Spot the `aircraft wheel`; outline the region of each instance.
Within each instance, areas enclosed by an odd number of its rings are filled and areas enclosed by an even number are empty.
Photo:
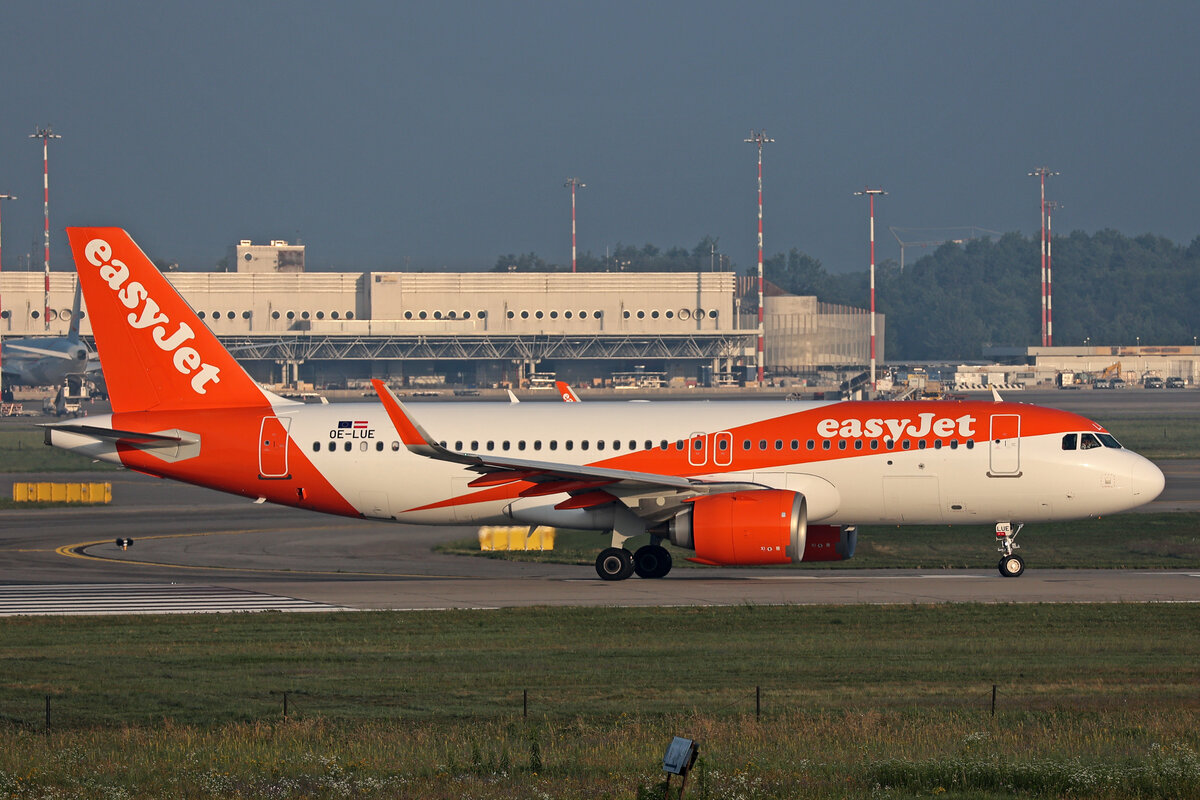
[[[1025,566],[1022,557],[1015,555],[1011,555],[1001,558],[998,565],[998,569],[1001,575],[1005,577],[1018,577],[1024,572]]]
[[[656,545],[647,545],[638,549],[634,554],[633,559],[634,571],[640,578],[662,578],[669,572],[672,566],[672,559],[670,553],[663,547]]]
[[[601,551],[596,560],[595,564],[596,572],[605,581],[617,581],[626,579],[634,573],[634,563],[633,554],[623,548],[614,548],[610,547]]]

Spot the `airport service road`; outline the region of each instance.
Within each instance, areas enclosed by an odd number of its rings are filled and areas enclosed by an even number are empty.
[[[1020,579],[1003,579],[993,570],[938,571],[896,570],[832,571],[796,569],[764,570],[727,569],[679,570],[664,580],[599,581],[590,567],[508,562],[433,554],[429,549],[439,542],[473,535],[473,529],[401,526],[331,517],[281,508],[128,472],[105,473],[115,486],[112,506],[0,512],[0,613],[180,613],[219,610],[370,608],[484,608],[538,605],[648,606],[761,603],[789,604],[975,602],[1200,602],[1200,572],[1038,570],[1034,564]],[[1200,495],[1200,461],[1176,461],[1163,463],[1168,473],[1167,490],[1151,511],[1193,506]],[[122,553],[113,542],[120,535],[134,538],[135,547]],[[97,479],[97,473],[53,476],[55,480]],[[0,482],[0,492],[11,482],[33,476],[9,476]]]

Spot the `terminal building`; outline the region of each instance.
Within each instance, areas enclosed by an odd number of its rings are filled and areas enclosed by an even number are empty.
[[[352,385],[376,376],[398,385],[526,386],[549,373],[580,385],[728,383],[755,377],[757,315],[741,313],[757,296],[739,296],[739,279],[731,272],[669,273],[521,273],[305,272],[303,247],[276,240],[265,246],[243,241],[230,250],[226,272],[166,272],[168,279],[257,380],[272,384]],[[764,304],[765,357],[767,376],[803,376],[822,369],[859,368],[869,360],[869,315],[863,310],[819,303],[815,298],[772,293]],[[25,336],[46,333],[42,272],[0,272],[0,334]],[[68,327],[75,284],[75,272],[51,272],[49,335],[63,335]],[[85,310],[80,332],[91,334]],[[882,333],[877,352],[882,363]]]

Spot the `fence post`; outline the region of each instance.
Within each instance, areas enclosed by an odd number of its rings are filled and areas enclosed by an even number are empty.
[[[997,689],[997,685],[993,683],[992,690],[991,711],[991,715],[994,719],[996,709]]]
[[[528,714],[528,691],[526,688],[523,692],[523,717],[527,718]]]
[[[283,694],[283,718],[286,720],[288,717],[288,692],[284,691]]]
[[[51,695],[45,695],[45,729],[47,734],[49,734],[51,729]]]
[[[761,707],[761,687],[756,685],[756,720],[760,719]]]

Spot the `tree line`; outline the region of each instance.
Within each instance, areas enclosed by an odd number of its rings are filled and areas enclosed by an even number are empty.
[[[887,359],[979,359],[985,347],[1022,347],[1040,344],[1040,238],[1010,232],[998,238],[945,244],[901,270],[893,259],[876,266],[876,307],[887,316]],[[1090,234],[1080,231],[1052,239],[1053,327],[1054,345],[1191,345],[1200,333],[1200,236],[1185,246],[1153,234],[1130,237],[1108,229]],[[861,307],[869,306],[868,270],[831,274],[820,261],[794,248],[764,259],[764,278],[790,294],[815,295],[823,301]],[[578,271],[688,272],[724,269],[754,274],[755,266],[742,269],[717,251],[717,240],[706,236],[693,248],[619,245],[604,257],[585,252],[578,257]],[[531,253],[499,257],[492,271],[563,271],[571,268],[550,264]],[[742,303],[744,311],[754,312],[755,296]]]

